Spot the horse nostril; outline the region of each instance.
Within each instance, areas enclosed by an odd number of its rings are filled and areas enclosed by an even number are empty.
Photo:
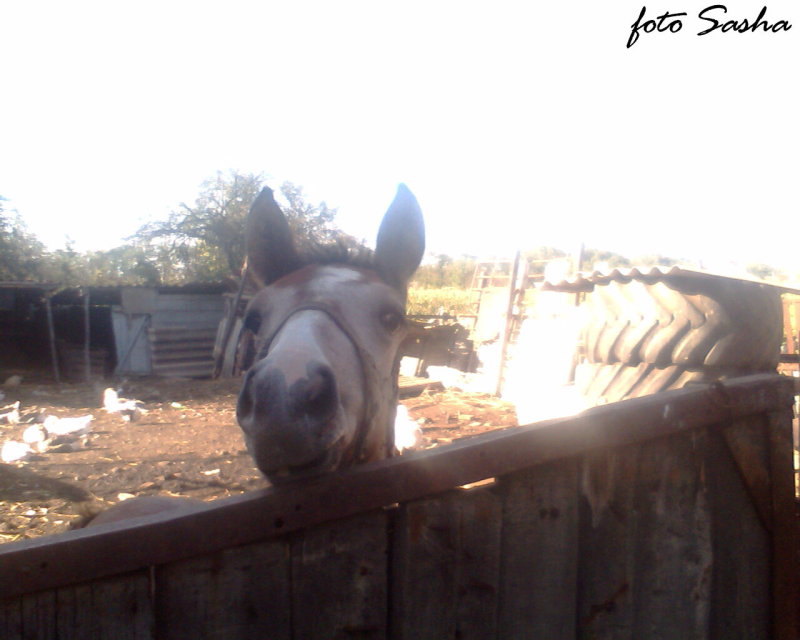
[[[326,419],[335,411],[337,403],[337,393],[336,382],[332,370],[327,366],[320,363],[315,366],[309,365],[307,382],[303,393],[297,397],[297,402],[303,404],[299,408],[307,415],[321,421]]]
[[[305,375],[287,386],[285,372],[274,363],[263,363],[252,368],[246,375],[237,405],[237,418],[245,430],[275,438],[302,438],[312,435],[322,437],[335,427],[335,418],[339,405],[338,387],[332,367],[317,360],[304,365]]]

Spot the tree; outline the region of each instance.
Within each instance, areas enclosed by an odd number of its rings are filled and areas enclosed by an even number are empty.
[[[556,261],[562,262],[569,257],[564,251],[557,248],[545,246],[541,246],[524,252],[524,258],[528,261],[529,269],[528,271],[529,275],[537,274],[544,275],[546,265],[551,262]]]
[[[315,206],[306,202],[303,193],[303,188],[287,181],[280,186],[280,192],[285,202],[282,207],[296,238],[300,238],[302,242],[323,243],[331,240],[343,238],[343,234],[334,227],[334,222],[337,210],[328,208],[324,201]]]
[[[8,200],[0,195],[0,280],[15,280],[19,281],[36,280],[41,278],[40,268],[41,260],[45,250],[44,245],[29,231],[16,210],[7,210],[5,204]]]
[[[636,265],[642,267],[653,267],[657,266],[662,267],[671,267],[680,263],[682,261],[660,254],[647,254],[649,255],[642,256],[635,260]]]
[[[584,271],[599,268],[602,270],[609,268],[620,268],[631,267],[631,261],[626,257],[611,251],[594,249],[584,249],[583,256]]]
[[[250,205],[260,190],[263,180],[261,175],[250,174],[244,175],[233,172],[227,177],[219,171],[215,177],[202,182],[200,194],[192,207],[182,202],[178,209],[170,214],[167,220],[151,223],[141,228],[135,237],[158,247],[154,253],[182,265],[185,270],[184,275],[192,278],[196,269],[195,259],[202,259],[204,264],[211,263],[211,272],[225,271],[226,275],[238,272],[244,258],[243,228],[246,215]]]
[[[50,252],[45,255],[39,272],[45,281],[72,286],[79,286],[90,282],[88,274],[86,256],[75,251],[73,242],[68,241],[63,248]]]
[[[198,281],[220,280],[239,273],[245,257],[244,229],[246,216],[253,201],[263,187],[264,177],[260,174],[242,174],[232,171],[226,176],[219,171],[216,176],[203,182],[200,193],[192,207],[184,203],[164,221],[151,223],[141,228],[134,237],[142,242],[149,262],[158,268],[163,282]],[[302,188],[285,181],[279,188],[285,202],[283,208],[298,237],[314,241],[323,241],[338,236],[333,224],[336,212],[324,203],[314,206],[304,201]]]
[[[162,275],[152,256],[148,255],[148,251],[141,246],[128,244],[105,251],[90,252],[85,255],[87,276],[92,284],[101,286],[114,285],[138,285],[155,286],[162,283]]]

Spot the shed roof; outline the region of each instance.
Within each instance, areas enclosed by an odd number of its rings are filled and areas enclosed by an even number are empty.
[[[668,285],[680,282],[685,285],[706,283],[710,280],[737,282],[760,285],[774,289],[782,293],[789,293],[800,294],[800,289],[776,284],[756,279],[729,276],[677,266],[665,267],[647,267],[617,268],[606,271],[580,272],[574,276],[559,280],[544,280],[539,286],[544,290],[570,292],[585,292],[592,291],[596,285],[606,285],[612,282],[626,284],[632,281],[638,281],[647,284],[662,282]]]
[[[60,285],[52,283],[43,283],[23,281],[0,281],[0,289],[30,290],[49,291],[57,289]]]

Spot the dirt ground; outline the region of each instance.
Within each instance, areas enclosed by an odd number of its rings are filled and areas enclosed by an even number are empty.
[[[0,407],[19,400],[20,424],[0,424],[0,444],[22,440],[22,433],[38,415],[54,415],[61,418],[94,415],[87,437],[34,454],[18,462],[0,463],[0,544],[60,532],[79,526],[88,516],[131,496],[151,495],[182,496],[209,501],[268,486],[247,453],[234,415],[239,380],[206,381],[152,378],[113,383],[47,385],[27,383],[1,388],[6,397],[0,401]],[[423,430],[419,448],[427,448],[517,423],[513,406],[489,395],[451,391],[430,391],[401,401]],[[102,392],[106,386],[118,386],[121,396],[141,400],[147,413],[129,422],[102,409]]]

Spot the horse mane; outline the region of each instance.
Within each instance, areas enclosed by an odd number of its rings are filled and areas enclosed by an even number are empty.
[[[342,265],[374,270],[376,266],[374,251],[369,248],[351,236],[344,234],[340,234],[333,238],[332,242],[305,241],[298,248],[298,253],[303,266],[314,264],[321,265]]]
[[[357,240],[353,237],[343,233],[339,233],[324,241],[315,240],[306,237],[295,239],[295,259],[293,263],[292,271],[313,265],[325,266],[330,265],[350,266],[370,270],[377,270],[377,264],[374,251]],[[253,295],[262,285],[254,275],[250,273],[250,277],[246,278],[244,288]]]

